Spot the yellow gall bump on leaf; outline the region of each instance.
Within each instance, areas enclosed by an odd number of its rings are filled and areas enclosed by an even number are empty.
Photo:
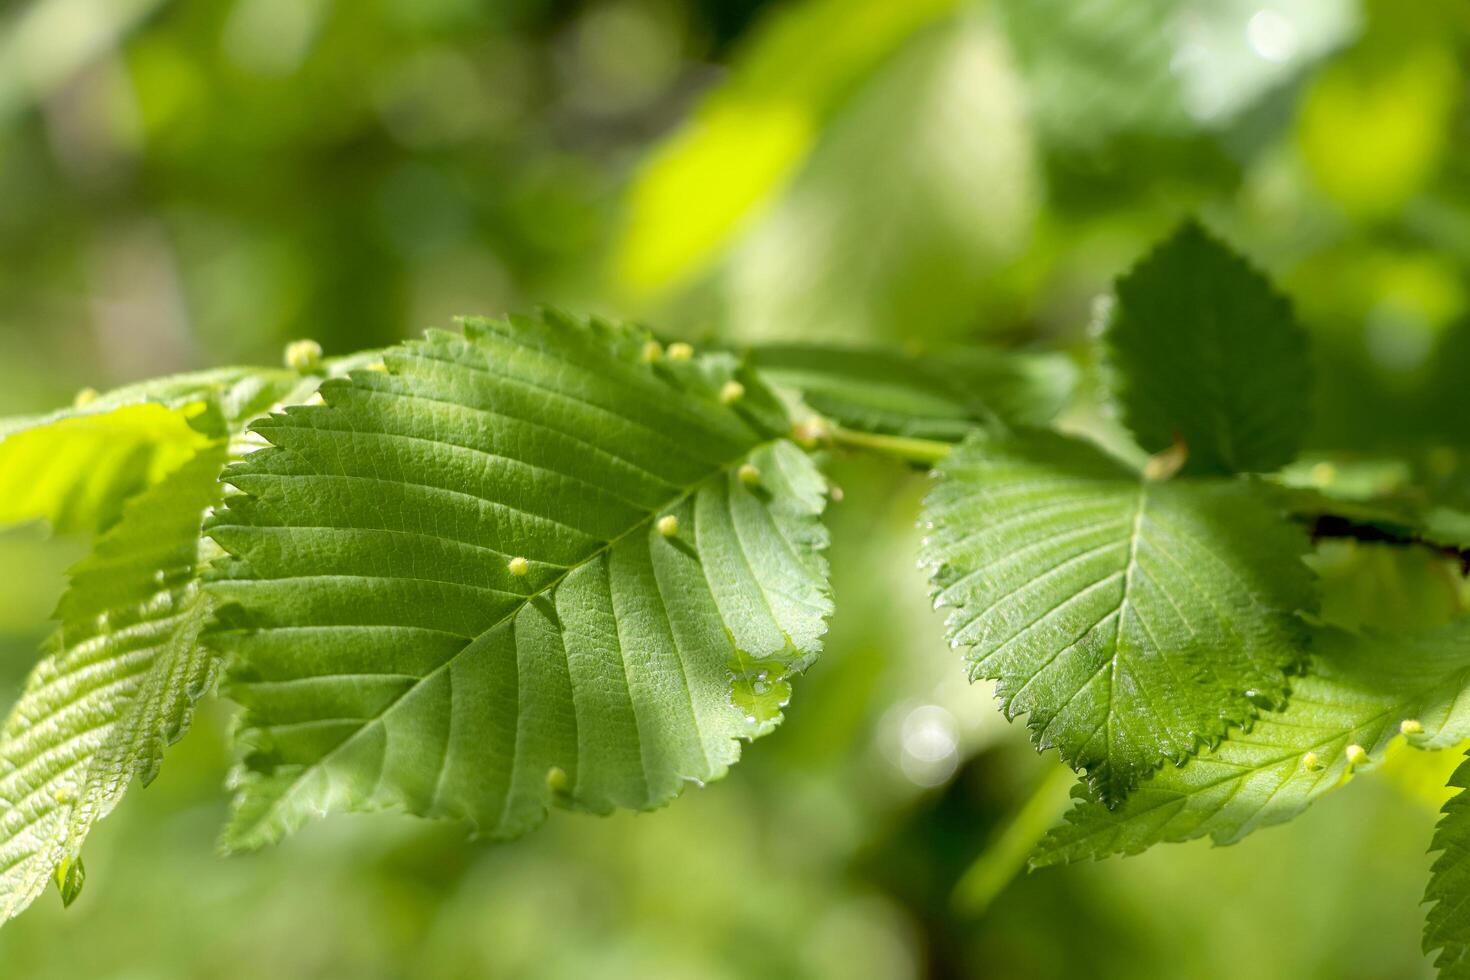
[[[1424,733],[1424,726],[1418,719],[1406,719],[1401,722],[1399,728],[1401,733],[1406,736],[1418,735]]]
[[[796,424],[793,429],[793,438],[799,445],[808,450],[817,448],[819,444],[830,437],[831,433],[826,421],[817,416],[812,416],[803,421]]]
[[[1328,486],[1336,479],[1336,468],[1329,462],[1319,462],[1312,467],[1310,474],[1312,482],[1319,486]]]
[[[667,356],[670,361],[681,362],[685,362],[692,359],[694,352],[692,346],[687,343],[681,342],[677,342],[670,345],[667,350]]]
[[[76,798],[75,790],[69,785],[61,785],[52,789],[51,794],[55,802],[62,805],[66,805],[75,802]]]
[[[84,407],[92,403],[99,397],[99,393],[95,388],[89,387],[84,387],[76,393],[73,403],[73,407],[78,408]]]
[[[507,567],[510,574],[517,577],[521,577],[527,575],[530,569],[529,561],[524,556],[515,556],[508,562]]]
[[[656,523],[656,527],[659,533],[665,537],[672,537],[678,534],[679,528],[679,521],[677,516],[671,514],[660,517]]]
[[[757,467],[750,463],[746,463],[741,465],[738,471],[738,477],[742,484],[748,487],[755,487],[759,485],[761,478],[761,473]]]
[[[566,792],[568,785],[568,776],[564,769],[558,766],[553,766],[548,769],[546,776],[546,784],[549,791],[554,795]]]
[[[288,344],[285,350],[284,360],[287,367],[299,371],[310,371],[319,366],[323,352],[320,344],[313,340],[307,339],[301,339]]]
[[[722,404],[729,405],[739,401],[745,394],[745,386],[739,382],[734,380],[729,380],[723,385],[719,393],[719,399]]]
[[[387,373],[388,370],[385,362],[380,360],[372,363],[366,366],[365,370],[374,372]]]
[[[660,360],[664,353],[661,344],[653,340],[649,340],[643,345],[640,356],[641,361],[646,364],[651,364]]]
[[[1302,758],[1303,768],[1309,771],[1316,771],[1322,768],[1320,758],[1316,752],[1307,752]]]
[[[1362,746],[1355,743],[1347,746],[1345,750],[1346,757],[1350,765],[1355,766],[1363,765],[1368,759],[1368,753]]]

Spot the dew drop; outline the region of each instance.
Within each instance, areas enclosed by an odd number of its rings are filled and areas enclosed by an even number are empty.
[[[307,339],[301,339],[288,344],[285,350],[284,359],[286,366],[297,371],[311,371],[319,366],[323,352],[320,344],[313,340]]]
[[[788,681],[789,667],[785,662],[773,659],[753,660],[738,655],[736,661],[728,665],[730,672],[730,700],[741,713],[747,724],[763,724],[776,720],[791,697],[791,688]]]

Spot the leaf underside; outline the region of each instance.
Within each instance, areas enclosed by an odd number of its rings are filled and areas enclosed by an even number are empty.
[[[789,424],[774,397],[729,356],[641,364],[644,333],[547,314],[537,319],[466,321],[464,336],[442,332],[385,353],[386,372],[360,372],[322,387],[325,405],[289,410],[254,427],[272,445],[226,471],[237,490],[208,531],[229,554],[210,587],[227,626],[211,640],[233,661],[226,694],[244,705],[235,815],[223,841],[228,848],[259,847],[326,811],[392,809],[465,820],[487,836],[510,837],[540,822],[551,802],[598,812],[660,805],[688,783],[717,779],[738,756],[737,740],[769,731],[790,691],[785,678],[816,656],[828,612],[822,479],[804,454],[782,438]],[[525,575],[511,574],[513,558],[525,559]]]
[[[806,405],[842,426],[864,432],[957,442],[978,426],[1000,421],[1042,427],[1063,409],[1076,383],[1076,368],[1061,355],[966,348],[916,355],[878,348],[836,348],[822,345],[786,344],[757,347],[749,352],[751,363],[770,383],[798,391]]]
[[[223,495],[217,477],[225,461],[225,444],[217,441],[127,504],[118,523],[99,539],[94,553],[77,565],[56,613],[61,625],[45,658],[38,664],[0,734],[0,922],[31,903],[55,873],[68,903],[81,886],[80,847],[91,828],[117,805],[134,775],[147,784],[157,773],[165,746],[180,737],[189,724],[193,704],[211,686],[215,660],[198,641],[209,610],[197,575],[202,513]]]
[[[1232,844],[1256,829],[1290,820],[1320,796],[1342,784],[1349,772],[1346,747],[1360,745],[1371,760],[1356,769],[1378,763],[1405,718],[1420,721],[1424,731],[1409,738],[1412,745],[1430,750],[1449,747],[1470,736],[1470,625],[1461,622],[1418,638],[1364,637],[1333,630],[1322,632],[1314,642],[1313,670],[1295,681],[1289,703],[1283,710],[1265,712],[1248,731],[1241,731],[1178,768],[1165,767],[1141,785],[1115,810],[1081,799],[1038,848],[1032,862],[1035,867],[1141,851],[1154,844],[1210,836],[1216,844]],[[1318,766],[1307,766],[1308,752],[1316,755]]]
[[[1280,702],[1287,692],[1285,674],[1302,660],[1303,629],[1295,614],[1313,603],[1310,574],[1301,561],[1306,538],[1277,515],[1260,487],[1245,481],[1148,482],[1086,443],[1047,433],[972,438],[940,465],[940,480],[926,502],[924,562],[931,570],[935,605],[954,608],[946,627],[952,645],[965,647],[972,679],[992,679],[1008,718],[1025,713],[1038,748],[1057,748],[1065,762],[1085,772],[1096,795],[1112,806],[1163,760],[1180,761],[1255,716],[1258,704]]]

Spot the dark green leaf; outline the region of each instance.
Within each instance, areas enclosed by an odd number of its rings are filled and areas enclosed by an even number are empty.
[[[1295,456],[1307,426],[1310,379],[1306,336],[1293,317],[1289,304],[1260,272],[1193,222],[1186,224],[1116,283],[1117,304],[1104,336],[1107,361],[1125,421],[1145,450],[1155,454],[1182,440],[1189,452],[1185,472],[1199,474],[1266,472],[1281,468]]]

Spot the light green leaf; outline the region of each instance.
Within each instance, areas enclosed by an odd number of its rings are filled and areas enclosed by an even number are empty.
[[[235,817],[224,841],[230,849],[262,845],[327,811],[399,808],[422,815],[462,818],[488,836],[511,837],[539,823],[551,803],[595,811],[662,805],[689,783],[717,779],[738,756],[737,738],[752,738],[772,728],[789,693],[788,677],[816,657],[828,610],[822,478],[803,454],[782,437],[790,425],[770,391],[726,354],[643,363],[647,334],[548,314],[541,318],[466,322],[464,337],[442,332],[385,353],[386,373],[361,372],[323,386],[324,406],[293,409],[254,426],[273,445],[226,472],[243,495],[230,498],[208,532],[231,555],[210,590],[228,609],[217,642],[234,660],[227,694],[245,706]]]
[[[1430,848],[1431,853],[1440,852],[1432,867],[1430,878],[1423,901],[1434,904],[1427,913],[1423,947],[1426,954],[1440,950],[1436,963],[1441,980],[1463,980],[1470,977],[1470,915],[1467,911],[1467,900],[1470,896],[1470,793],[1470,760],[1466,760],[1454,771],[1448,785],[1461,790],[1443,806],[1443,815],[1436,829]]]
[[[1292,819],[1322,794],[1342,784],[1351,772],[1377,764],[1404,721],[1417,722],[1423,731],[1407,736],[1414,746],[1435,749],[1449,747],[1470,736],[1470,624],[1462,621],[1418,637],[1363,637],[1335,630],[1322,632],[1315,641],[1312,673],[1297,680],[1285,710],[1265,712],[1251,728],[1237,733],[1178,768],[1165,767],[1136,789],[1115,811],[1082,799],[1041,844],[1032,862],[1038,866],[1138,852],[1157,842],[1178,842],[1208,835],[1218,844],[1232,844],[1256,829]],[[1348,746],[1362,747],[1366,761],[1350,767]]]
[[[1289,303],[1249,263],[1190,221],[1117,282],[1117,305],[1103,339],[1123,417],[1143,448],[1155,454],[1181,439],[1189,451],[1186,473],[1225,473],[1274,471],[1293,459],[1307,426],[1310,378],[1306,335],[1294,319]]]
[[[209,440],[190,424],[206,409],[202,403],[191,403],[177,409],[154,403],[128,405],[108,412],[86,412],[42,419],[26,426],[14,420],[7,430],[0,430],[0,525],[45,519],[60,534],[105,528],[117,520],[126,499],[186,461]]]
[[[808,406],[841,425],[856,431],[958,442],[977,426],[999,419],[1018,424],[1040,426],[1050,422],[1068,402],[1077,379],[1076,367],[1062,355],[993,350],[971,347],[914,355],[878,348],[827,347],[822,345],[788,344],[757,347],[750,351],[749,360],[771,384],[797,391]]]
[[[1177,762],[1255,715],[1259,703],[1281,701],[1287,688],[1284,674],[1302,659],[1302,627],[1294,614],[1314,603],[1310,574],[1300,559],[1307,547],[1302,533],[1279,517],[1262,486],[1243,481],[1148,481],[1088,444],[1046,432],[1011,436],[978,436],[959,446],[939,468],[941,479],[926,502],[923,521],[932,528],[921,557],[931,571],[935,606],[954,608],[946,626],[952,645],[966,647],[971,679],[993,679],[1008,718],[1024,713],[1039,748],[1056,748],[1110,806],[1165,758]]]
[[[99,539],[94,553],[72,569],[72,581],[56,612],[61,624],[50,653],[39,663],[0,734],[0,922],[20,912],[54,876],[68,905],[82,885],[80,849],[90,829],[116,806],[134,775],[147,784],[157,774],[165,745],[177,740],[188,726],[194,703],[211,685],[214,659],[198,641],[209,607],[197,577],[203,512],[223,495],[218,476],[227,452],[222,441],[208,445],[189,461],[127,504],[120,521]]]
[[[214,437],[238,430],[246,420],[281,402],[290,403],[311,395],[321,378],[273,368],[227,368],[162,378],[79,399],[78,404],[43,416],[0,419],[0,525],[43,519],[61,533],[99,530],[116,521],[126,500],[188,460]]]

